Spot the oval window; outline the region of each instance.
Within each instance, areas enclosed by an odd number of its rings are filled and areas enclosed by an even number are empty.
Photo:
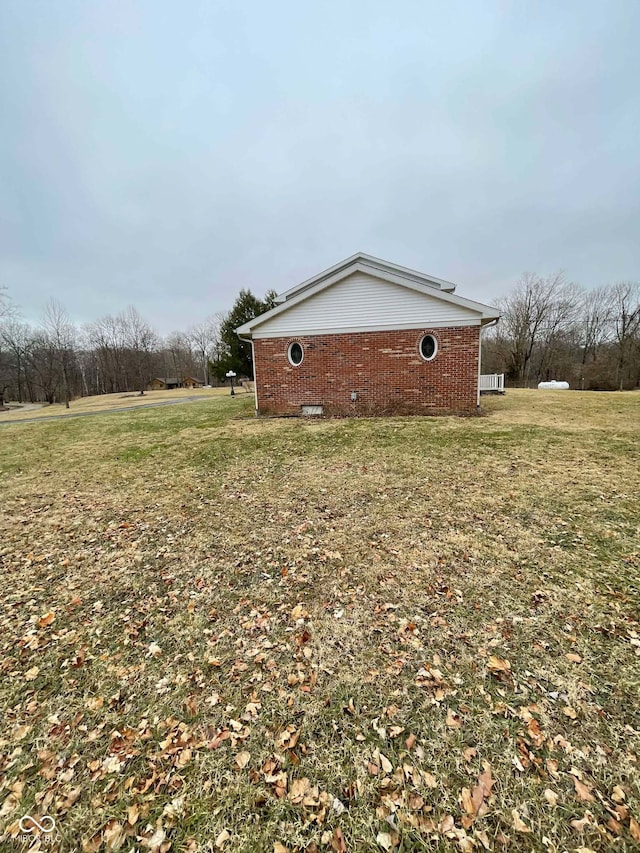
[[[436,338],[432,334],[427,334],[421,338],[419,347],[422,358],[426,361],[432,360],[436,355],[438,347]]]
[[[288,359],[290,363],[294,366],[300,365],[303,360],[304,353],[301,344],[297,342],[294,342],[289,345],[288,352]]]

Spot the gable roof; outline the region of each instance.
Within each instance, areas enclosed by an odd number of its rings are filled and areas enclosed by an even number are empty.
[[[235,330],[238,335],[251,335],[259,326],[296,305],[354,274],[360,272],[389,283],[401,286],[466,309],[477,317],[481,324],[498,319],[499,313],[495,308],[455,295],[455,285],[450,282],[440,279],[362,253],[358,253],[286,291],[277,297],[275,307],[239,327]]]
[[[362,253],[357,253],[286,291],[276,298],[276,302],[284,301],[322,280],[340,273],[355,264],[359,263],[367,266],[372,273],[376,271],[389,273],[450,292],[455,291],[455,284],[387,261]]]

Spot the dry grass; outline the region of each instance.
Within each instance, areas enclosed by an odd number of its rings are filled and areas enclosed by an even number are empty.
[[[16,404],[8,411],[0,412],[0,423],[19,421],[36,417],[44,419],[56,416],[66,416],[89,413],[106,413],[114,410],[177,402],[193,397],[210,398],[229,395],[229,388],[221,388],[179,389],[163,391],[148,391],[142,396],[135,392],[100,395],[81,398],[72,401],[68,410],[62,404],[35,406],[27,404],[22,408]],[[244,388],[240,388],[237,393],[242,396],[246,393]]]
[[[640,842],[639,739],[640,644],[639,627],[640,395],[522,392],[487,399],[485,418],[404,418],[322,421],[254,420],[250,396],[93,418],[18,426],[1,432],[0,467],[4,484],[0,548],[5,593],[2,620],[2,850],[16,848],[19,816],[50,814],[56,818],[59,850],[183,850],[288,851],[637,849]]]

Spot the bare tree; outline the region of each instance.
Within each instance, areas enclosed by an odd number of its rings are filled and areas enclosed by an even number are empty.
[[[4,391],[11,389],[16,399],[21,403],[26,393],[33,397],[32,386],[27,368],[27,356],[32,335],[32,331],[29,325],[16,319],[8,319],[0,324],[0,356],[4,369]]]
[[[221,315],[214,315],[207,318],[201,323],[192,327],[188,333],[190,339],[202,365],[204,385],[209,385],[209,363],[215,350],[220,344],[220,339]]]
[[[44,334],[52,353],[53,360],[58,362],[61,379],[66,409],[70,408],[70,375],[75,356],[76,341],[77,333],[65,309],[56,300],[51,299],[45,308],[43,323]]]
[[[611,293],[614,333],[614,338],[617,348],[616,371],[616,380],[619,390],[623,389],[627,380],[633,356],[640,350],[640,284],[631,282],[622,282],[612,286]]]
[[[170,334],[165,340],[163,358],[166,376],[175,376],[179,382],[183,380],[188,375],[199,372],[199,368],[195,368],[195,362],[191,339],[188,333],[176,331]]]
[[[57,354],[53,343],[43,330],[37,330],[32,332],[26,355],[28,367],[39,399],[43,399],[51,405],[56,401],[62,381],[60,366],[60,360]]]
[[[124,338],[132,360],[139,393],[142,397],[151,378],[153,358],[159,347],[159,339],[152,327],[146,323],[138,312],[133,306],[129,306],[119,317],[124,331]]]
[[[5,406],[4,399],[5,393],[10,386],[8,379],[9,370],[7,357],[3,351],[2,343],[4,343],[0,335],[0,411],[5,410]],[[6,292],[6,287],[0,285],[0,321],[4,321],[9,315],[12,307]]]
[[[542,372],[548,364],[559,341],[561,332],[573,321],[578,303],[578,290],[574,284],[567,283],[563,273],[559,272],[546,278],[530,273],[525,273],[511,293],[502,301],[501,308],[502,317],[498,333],[499,338],[506,344],[508,355],[508,373],[520,384],[529,384],[532,361],[537,346],[539,351],[538,375]]]
[[[89,345],[95,355],[95,374],[94,381],[97,393],[112,393],[118,391],[129,390],[127,367],[127,346],[125,330],[120,318],[107,315],[86,326],[85,334]]]
[[[580,302],[578,324],[580,343],[582,350],[582,365],[586,364],[589,359],[595,362],[599,348],[611,338],[614,309],[611,289],[606,287],[599,287],[584,293]]]

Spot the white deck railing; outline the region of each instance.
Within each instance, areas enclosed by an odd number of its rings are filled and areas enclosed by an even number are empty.
[[[504,374],[488,374],[484,375],[480,375],[480,393],[485,392],[504,393]]]

